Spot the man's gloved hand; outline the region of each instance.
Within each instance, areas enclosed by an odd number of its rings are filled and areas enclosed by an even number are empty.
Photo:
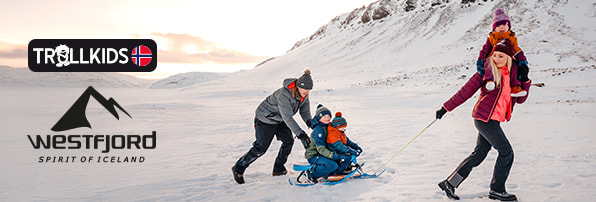
[[[312,119],[310,119],[306,121],[307,128],[308,127],[312,129],[313,129],[312,123]]]
[[[310,139],[306,133],[305,132],[301,132],[297,137],[302,143],[305,149],[309,147],[310,143]]]

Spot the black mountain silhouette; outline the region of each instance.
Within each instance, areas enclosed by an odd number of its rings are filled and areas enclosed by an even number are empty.
[[[78,99],[62,117],[51,129],[51,130],[56,132],[68,130],[80,127],[86,127],[91,128],[91,126],[87,119],[86,115],[86,111],[87,105],[91,96],[97,101],[116,118],[119,120],[119,115],[115,108],[116,107],[122,111],[131,118],[132,118],[112,97],[108,100],[97,91],[90,85],[85,91]]]

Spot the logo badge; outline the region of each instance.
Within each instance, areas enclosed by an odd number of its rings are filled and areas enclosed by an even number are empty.
[[[90,85],[79,98],[75,102],[69,109],[51,129],[53,131],[58,132],[72,129],[80,127],[85,127],[92,128],[86,116],[86,109],[90,98],[92,97],[98,102],[109,112],[117,119],[119,120],[119,115],[115,108],[117,108],[131,118],[133,118],[112,98],[107,99],[97,91]]]
[[[157,67],[157,45],[153,40],[149,39],[33,39],[28,46],[28,64],[30,69],[35,72],[151,72]]]
[[[155,149],[157,145],[157,131],[153,130],[148,134],[126,134],[122,132],[102,134],[100,130],[95,129],[92,134],[61,134],[57,133],[42,135],[26,135],[33,148],[37,150],[53,150],[57,151],[64,150],[89,150],[100,151],[103,155],[115,150],[148,149]],[[101,105],[115,118],[119,120],[122,112],[132,119],[131,115],[111,97],[108,100],[90,85],[75,102],[50,130],[57,132],[65,131],[81,127],[92,128],[86,116],[87,106],[91,98],[95,99]],[[101,155],[97,156],[85,155],[77,156],[59,152],[64,155],[58,155],[51,151],[47,151],[54,154],[38,156],[38,163],[69,163],[78,161],[82,163],[89,163],[93,162],[102,163],[141,163],[145,161],[145,157],[141,156]]]

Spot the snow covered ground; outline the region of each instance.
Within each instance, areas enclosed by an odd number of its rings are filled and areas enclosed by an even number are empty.
[[[474,101],[470,101],[434,124],[390,164],[388,173],[377,179],[355,180],[334,186],[292,187],[287,182],[287,177],[271,177],[272,164],[280,144],[275,140],[267,153],[253,164],[246,172],[247,184],[237,185],[232,179],[230,169],[233,164],[250,146],[255,137],[252,122],[254,109],[269,91],[261,90],[199,92],[191,89],[173,90],[130,88],[97,88],[104,96],[116,99],[134,118],[115,120],[97,103],[89,102],[88,117],[94,129],[83,128],[75,129],[59,134],[92,134],[103,131],[125,131],[131,134],[146,134],[155,129],[158,133],[157,150],[114,151],[107,155],[143,155],[147,160],[141,164],[80,163],[37,163],[38,156],[63,156],[67,155],[92,156],[105,155],[93,150],[39,151],[33,149],[27,139],[28,134],[52,134],[49,129],[82,92],[85,86],[78,88],[0,88],[0,92],[6,96],[1,106],[3,135],[1,158],[3,162],[0,191],[2,200],[99,200],[103,201],[128,200],[275,201],[398,201],[413,200],[418,201],[447,200],[435,184],[445,178],[474,147],[476,133],[470,114]],[[517,107],[512,122],[503,125],[516,153],[514,166],[507,184],[509,191],[516,194],[524,201],[581,201],[595,197],[596,163],[596,151],[593,145],[596,141],[592,128],[594,121],[596,85],[591,79],[596,75],[596,68],[557,76],[536,73],[534,77],[547,83],[546,87],[532,89],[529,101]],[[405,86],[355,87],[336,89],[332,91],[313,90],[312,103],[323,103],[334,111],[342,111],[349,123],[349,136],[365,149],[359,161],[366,162],[369,173],[383,164],[434,118],[434,111],[455,91],[462,80],[453,80],[452,85],[444,88],[434,88],[405,82]],[[496,152],[492,151],[486,160],[457,191],[466,200],[486,196]],[[287,167],[294,162],[302,162],[304,150],[300,144],[295,145]]]
[[[431,8],[421,7],[409,13],[396,13],[380,21],[337,28],[328,28],[324,34],[252,70],[189,86],[169,89],[148,89],[148,82],[128,77],[116,78],[93,75],[111,85],[100,86],[97,82],[59,74],[35,77],[38,83],[22,78],[30,75],[18,73],[1,77],[0,126],[3,130],[0,143],[0,201],[67,201],[80,200],[103,201],[171,200],[224,201],[448,201],[436,184],[448,176],[473,149],[477,134],[470,114],[477,96],[439,120],[389,164],[387,173],[376,179],[353,180],[334,186],[295,187],[288,184],[288,176],[271,177],[273,162],[281,143],[274,141],[267,153],[251,165],[245,173],[246,184],[238,185],[233,181],[230,169],[236,160],[248,150],[255,138],[252,123],[256,106],[288,77],[299,77],[304,66],[312,68],[315,86],[311,94],[311,108],[322,102],[334,112],[341,111],[348,122],[348,135],[365,149],[358,161],[367,163],[366,171],[373,172],[434,119],[434,112],[475,72],[473,64],[490,24],[485,21],[490,18],[495,7],[505,7],[520,35],[520,44],[530,61],[530,79],[547,84],[544,88],[533,87],[526,103],[516,106],[512,121],[502,125],[515,151],[515,161],[507,185],[508,191],[518,195],[520,201],[588,201],[596,198],[596,139],[592,125],[596,119],[596,55],[594,51],[596,31],[593,25],[596,10],[594,2],[563,1],[551,2],[529,1],[518,7],[496,2],[460,6],[458,1]],[[26,135],[67,134],[148,134],[157,130],[157,148],[153,150],[117,150],[106,154],[96,150],[34,150]],[[93,128],[80,128],[56,133],[49,130],[90,84],[106,98],[113,97],[132,117],[121,116],[118,121],[92,99],[87,109],[87,116]],[[491,201],[486,197],[496,154],[493,149],[483,164],[476,168],[457,191],[464,201]],[[39,156],[74,156],[145,156],[144,163],[38,163]],[[293,162],[305,162],[303,145],[296,143],[286,166],[289,170]],[[547,32],[553,26],[564,31]],[[131,84],[119,87],[118,83]]]

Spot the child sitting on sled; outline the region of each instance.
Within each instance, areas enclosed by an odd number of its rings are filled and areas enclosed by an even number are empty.
[[[328,148],[327,137],[327,129],[330,124],[332,114],[330,110],[322,105],[318,104],[315,114],[312,120],[313,131],[310,138],[310,143],[305,152],[305,157],[310,165],[310,169],[305,173],[309,181],[316,183],[318,178],[322,178],[327,179],[331,173],[335,172],[338,168],[338,162],[350,162],[350,157],[343,153],[332,151]],[[296,164],[294,168],[296,171]]]
[[[331,151],[347,155],[358,156],[362,153],[362,149],[355,143],[350,140],[347,136],[345,132],[347,127],[347,123],[341,112],[337,112],[331,123],[329,125],[327,129],[328,130],[327,141]],[[343,161],[338,162],[338,169],[330,175],[342,175],[347,174],[353,170],[350,166],[352,162],[351,161],[342,159]]]

